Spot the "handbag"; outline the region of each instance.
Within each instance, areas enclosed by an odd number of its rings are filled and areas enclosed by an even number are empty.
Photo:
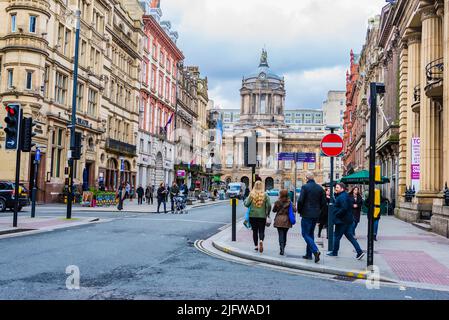
[[[294,211],[293,213],[293,208],[291,203],[290,202],[289,211],[289,219],[292,225],[295,225],[296,223],[296,217]]]
[[[267,217],[266,220],[266,227],[270,227],[272,222],[270,217]]]
[[[251,229],[251,225],[249,221],[250,208],[248,208],[247,212],[245,214],[244,223],[243,221],[244,226],[248,229]]]

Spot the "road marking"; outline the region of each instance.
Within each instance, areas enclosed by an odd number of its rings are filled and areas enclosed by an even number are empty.
[[[171,222],[176,221],[185,222],[204,223],[212,224],[227,225],[227,223],[214,221],[195,220],[181,219],[171,219],[169,218],[165,219],[153,218],[133,218],[133,220],[152,221],[164,221]]]

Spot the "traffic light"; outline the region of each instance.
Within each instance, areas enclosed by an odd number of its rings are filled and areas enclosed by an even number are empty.
[[[4,130],[6,134],[5,149],[12,150],[17,149],[18,141],[18,137],[20,121],[19,122],[20,116],[20,104],[7,104],[6,107],[6,112],[7,114],[4,120],[7,126]]]
[[[257,154],[257,143],[255,135],[250,137],[245,137],[244,144],[244,166],[247,167],[258,164],[257,163],[257,158],[256,160]]]
[[[75,143],[74,147],[72,151],[72,159],[75,160],[79,160],[81,159],[81,155],[82,145],[81,146],[82,134],[79,132],[75,132]]]
[[[32,142],[32,138],[36,135],[33,131],[33,127],[36,125],[32,118],[30,117],[28,118],[24,118],[23,120],[21,139],[21,151],[24,152],[30,152],[35,143]]]

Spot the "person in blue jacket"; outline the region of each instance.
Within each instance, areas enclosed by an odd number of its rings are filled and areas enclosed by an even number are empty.
[[[354,247],[357,253],[356,259],[361,260],[365,255],[359,244],[353,235],[353,226],[354,218],[352,210],[353,208],[353,202],[352,200],[346,191],[346,185],[343,183],[337,183],[335,191],[336,189],[337,196],[334,207],[334,222],[335,226],[334,239],[334,246],[333,250],[327,253],[328,256],[338,256],[338,252],[340,247],[340,241],[343,235],[349,240]]]

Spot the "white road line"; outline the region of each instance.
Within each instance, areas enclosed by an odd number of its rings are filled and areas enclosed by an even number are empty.
[[[213,221],[196,220],[180,219],[174,219],[166,218],[168,219],[150,218],[134,218],[132,220],[152,221],[164,221],[171,222],[176,221],[185,222],[204,223],[212,224],[227,225],[228,223]]]

